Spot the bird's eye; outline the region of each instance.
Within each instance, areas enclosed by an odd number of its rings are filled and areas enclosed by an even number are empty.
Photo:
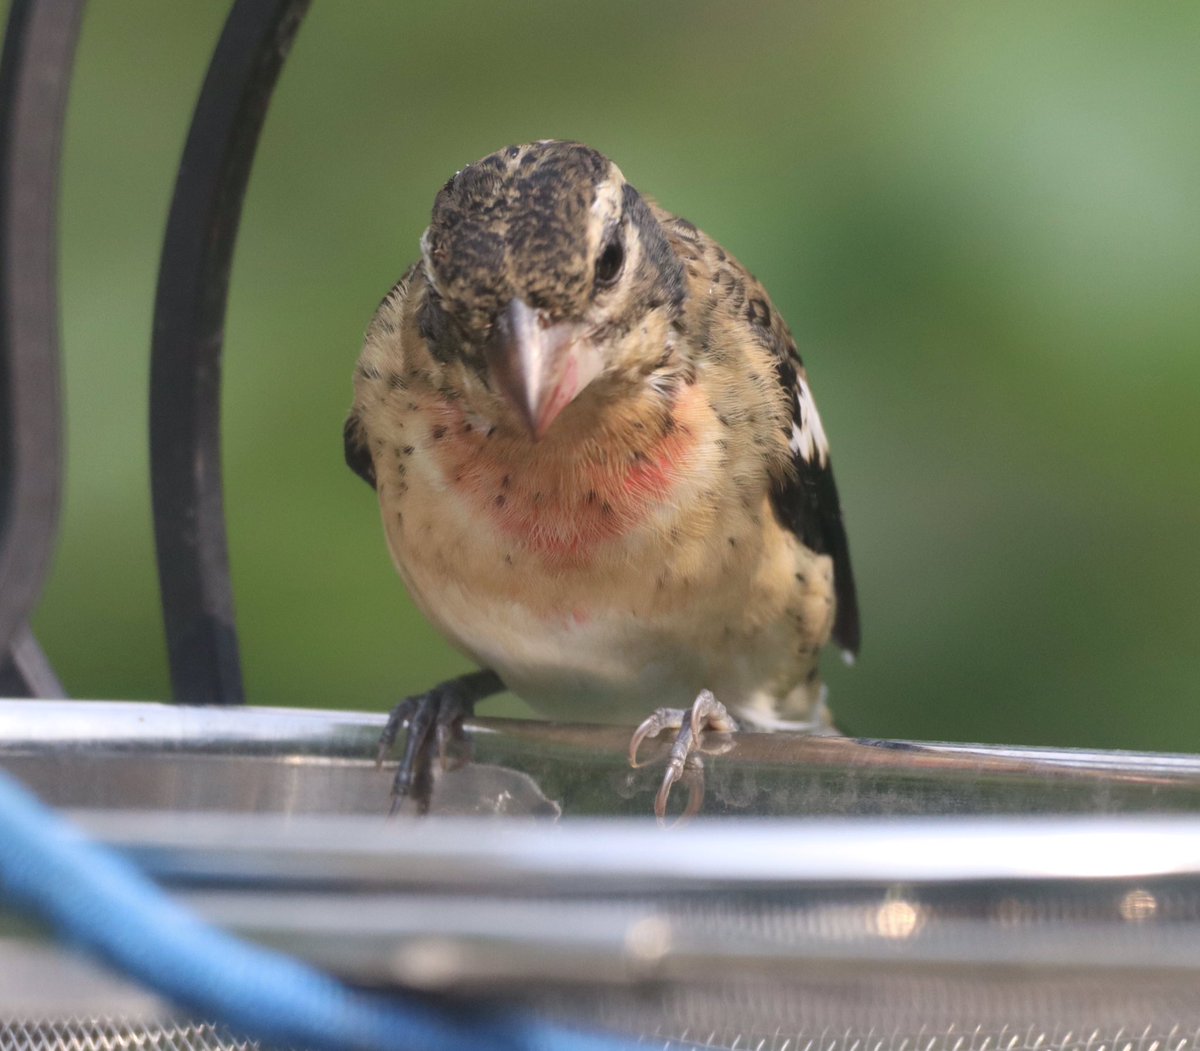
[[[595,284],[599,287],[607,287],[612,285],[621,273],[625,259],[625,251],[618,231],[606,244],[597,260],[595,268]]]

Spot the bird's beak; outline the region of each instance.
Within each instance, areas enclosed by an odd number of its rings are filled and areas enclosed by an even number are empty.
[[[602,363],[598,349],[580,333],[579,326],[571,322],[551,322],[541,313],[515,297],[500,314],[485,352],[491,373],[499,389],[523,419],[535,439],[541,438],[559,414],[599,373]]]

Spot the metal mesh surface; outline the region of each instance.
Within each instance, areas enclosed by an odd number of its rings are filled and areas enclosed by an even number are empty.
[[[950,1026],[943,1029],[924,1028],[914,1033],[870,1029],[865,1032],[828,1028],[815,1032],[791,1034],[780,1033],[739,1035],[729,1038],[716,1031],[703,1036],[693,1034],[680,1041],[662,1040],[663,1048],[690,1048],[699,1051],[1186,1051],[1197,1046],[1196,1030],[1174,1026],[1166,1030],[1148,1026],[1136,1032],[1119,1027],[1111,1030],[1093,1028],[1075,1029],[1059,1026],[1001,1027],[997,1029]],[[655,1043],[656,1037],[647,1037],[643,1043]]]
[[[989,1025],[969,1024],[927,1025],[911,1030],[870,1027],[862,1029],[829,1026],[802,1031],[752,1029],[735,1033],[727,1027],[688,1027],[680,1032],[664,1026],[641,1034],[644,1046],[703,1051],[1191,1051],[1200,1039],[1196,1026],[1146,1024],[1138,1028],[1059,1024]],[[105,1019],[76,1019],[54,1022],[0,1021],[0,1046],[7,1051],[268,1051],[259,1042],[236,1037],[223,1027],[199,1023],[169,1021],[133,1022]]]
[[[123,1021],[116,1019],[93,1019],[84,1018],[59,1021],[0,1020],[0,1047],[7,1051],[135,1051],[264,1051],[259,1043],[237,1038],[223,1027],[199,1023],[172,1021]]]
[[[1091,982],[942,975],[896,978],[868,970],[856,978],[838,974],[789,989],[765,983],[740,987],[694,987],[641,1003],[607,997],[589,1018],[597,1023],[639,1034],[645,1043],[658,1042],[663,1046],[764,1051],[1121,1051],[1182,1051],[1199,1046],[1200,1018],[1194,981],[1167,981],[1157,990],[1135,980],[1132,988]]]

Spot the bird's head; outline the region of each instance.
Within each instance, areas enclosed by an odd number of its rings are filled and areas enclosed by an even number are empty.
[[[674,329],[684,297],[684,271],[648,205],[610,160],[582,143],[545,141],[503,149],[456,173],[439,192],[422,243],[423,266],[430,290],[420,318],[421,331],[434,356],[449,366],[459,365],[476,401],[490,412],[520,421],[538,439],[562,412],[588,391],[600,398],[640,385],[662,383],[683,367],[674,348]]]

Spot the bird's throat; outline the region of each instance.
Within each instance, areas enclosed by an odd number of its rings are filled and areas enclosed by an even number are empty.
[[[516,547],[558,568],[587,564],[636,532],[651,533],[678,509],[677,487],[689,474],[702,424],[703,403],[694,388],[685,388],[669,405],[651,401],[610,408],[598,425],[603,434],[563,433],[535,441],[520,433],[504,433],[471,423],[458,403],[443,403],[434,408],[431,450],[444,485],[458,495],[481,529],[498,532]]]

